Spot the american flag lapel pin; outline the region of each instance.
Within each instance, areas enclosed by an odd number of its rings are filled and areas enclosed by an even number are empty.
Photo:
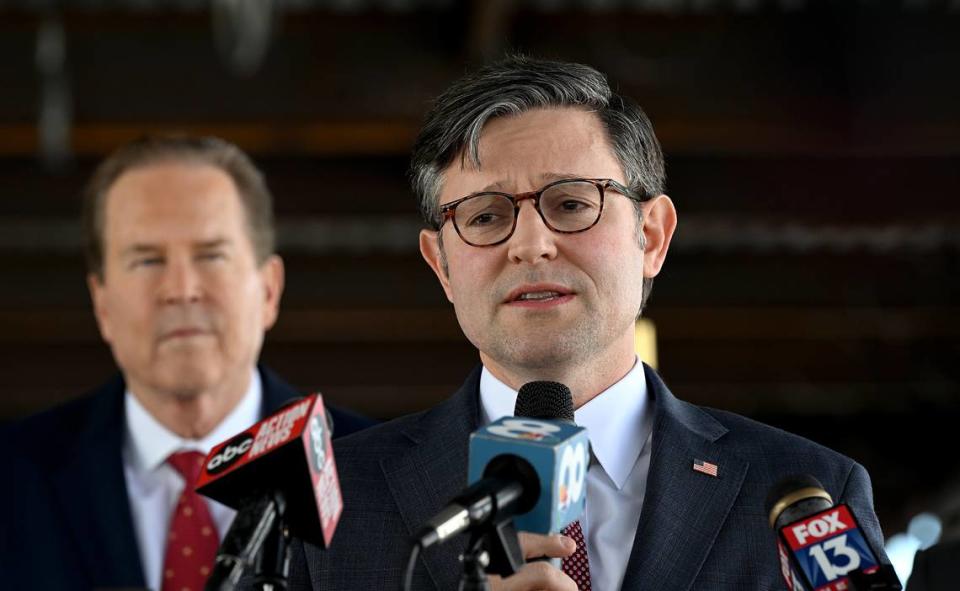
[[[713,477],[718,477],[718,466],[715,464],[698,459],[694,459],[692,467],[693,470]]]

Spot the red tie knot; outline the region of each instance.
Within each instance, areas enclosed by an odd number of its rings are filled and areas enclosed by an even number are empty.
[[[202,467],[205,455],[198,451],[182,451],[171,454],[166,460],[184,479],[188,488],[192,489],[198,480]]]

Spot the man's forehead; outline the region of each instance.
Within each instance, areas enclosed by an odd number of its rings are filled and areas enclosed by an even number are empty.
[[[111,240],[158,242],[175,239],[197,242],[219,240],[230,236],[235,228],[243,228],[245,220],[245,214],[233,181],[223,170],[209,165],[197,165],[177,163],[167,163],[136,168],[121,175],[107,192],[104,207],[104,239]]]
[[[212,164],[198,161],[166,159],[145,163],[131,167],[119,174],[106,191],[107,207],[114,196],[143,195],[164,195],[188,189],[194,192],[221,192],[227,194],[237,194],[237,189],[231,176],[223,169]]]
[[[487,190],[518,191],[534,190],[554,180],[581,177],[609,177],[622,180],[622,169],[609,143],[605,129],[595,113],[576,108],[534,109],[517,115],[503,116],[490,120],[480,132],[478,161],[473,160],[466,151],[455,159],[444,169],[441,202],[448,201],[469,193]]]

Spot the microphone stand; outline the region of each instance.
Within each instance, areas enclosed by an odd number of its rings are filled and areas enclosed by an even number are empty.
[[[219,550],[213,570],[205,585],[205,591],[232,591],[236,589],[245,570],[249,567],[255,565],[254,589],[258,591],[285,591],[287,587],[287,578],[289,570],[290,534],[285,518],[286,500],[281,491],[274,491],[257,498],[239,511]]]
[[[868,574],[860,570],[850,573],[848,577],[851,587],[853,591],[902,591],[902,586],[891,564],[880,564],[877,570]]]
[[[467,549],[461,557],[461,561],[463,565],[463,570],[458,587],[458,591],[490,591],[489,581],[485,569],[489,563],[489,555],[484,548],[483,540],[479,538],[476,542],[472,539]]]
[[[466,551],[461,557],[463,569],[458,591],[490,591],[487,571],[505,577],[512,575],[525,563],[517,532],[511,518],[498,523],[493,523],[472,532]]]
[[[277,517],[269,531],[257,559],[253,588],[258,591],[286,591],[288,587],[288,580],[290,556],[290,532],[282,508],[278,512]]]

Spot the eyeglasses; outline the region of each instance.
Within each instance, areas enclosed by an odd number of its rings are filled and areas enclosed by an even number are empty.
[[[532,199],[536,210],[547,227],[558,233],[576,233],[586,231],[598,223],[603,209],[605,190],[609,188],[634,201],[641,202],[649,200],[649,196],[639,194],[611,179],[565,179],[555,181],[536,191],[514,194],[502,192],[482,192],[469,195],[440,207],[442,218],[437,230],[448,220],[452,218],[455,229],[463,241],[472,246],[481,247],[498,245],[509,239],[515,231],[521,201]]]

